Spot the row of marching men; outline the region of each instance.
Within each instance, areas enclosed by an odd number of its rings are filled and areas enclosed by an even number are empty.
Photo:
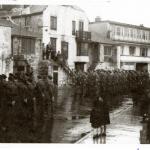
[[[0,135],[0,142],[26,142],[27,139],[30,134],[39,128],[42,128],[43,122],[43,120],[48,119],[53,117],[53,103],[55,94],[53,93],[57,93],[57,87],[53,84],[51,76],[42,76],[44,77],[38,76],[38,80],[36,83],[33,79],[32,75],[30,74],[9,74],[8,80],[7,77],[3,74],[1,75],[0,76]]]

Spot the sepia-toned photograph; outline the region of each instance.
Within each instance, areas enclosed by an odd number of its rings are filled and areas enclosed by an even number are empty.
[[[39,143],[94,144],[150,144],[150,19],[150,6],[146,0],[126,0],[96,0],[80,1],[78,0],[71,4],[69,3],[51,4],[47,3],[39,5],[40,4],[14,3],[6,4],[0,3],[0,143]]]

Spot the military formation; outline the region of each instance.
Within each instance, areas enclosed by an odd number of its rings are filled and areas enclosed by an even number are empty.
[[[8,79],[5,74],[0,75],[0,132],[0,142],[42,142],[41,137],[45,143],[44,136],[49,135],[44,133],[46,129],[45,123],[47,122],[49,126],[52,123],[54,111],[54,100],[57,94],[57,86],[53,84],[52,77],[47,75],[39,76],[37,81],[34,81],[33,74],[28,74],[20,73],[12,74],[10,73]],[[74,99],[82,101],[88,98],[94,101],[96,97],[102,97],[104,100],[116,96],[120,96],[127,95],[133,99],[134,104],[138,104],[138,101],[142,101],[141,104],[142,109],[146,111],[149,104],[150,86],[149,73],[145,71],[145,72],[130,71],[122,70],[114,70],[110,71],[102,70],[95,70],[97,71],[79,72],[73,72],[71,83],[74,90]],[[37,139],[34,140],[33,136]]]
[[[86,97],[93,98],[99,96],[106,98],[107,96],[112,97],[116,96],[127,95],[132,97],[135,104],[138,96],[144,94],[144,93],[149,86],[149,73],[145,71],[141,72],[139,72],[132,70],[114,70],[110,71],[104,70],[95,70],[97,71],[81,72],[75,72],[74,75],[72,82],[72,84],[75,90],[75,95],[76,95],[82,98],[82,97]]]
[[[10,72],[8,79],[7,78],[4,74],[0,75],[0,125],[1,123],[0,130],[0,142],[28,142],[26,141],[27,137],[27,134],[36,132],[41,130],[43,125],[44,121],[53,117],[53,108],[54,94],[56,91],[56,86],[53,84],[51,76],[38,76],[38,81],[35,82],[33,78],[32,74],[23,74],[16,73],[18,74],[11,74]],[[40,128],[40,130],[37,129]]]

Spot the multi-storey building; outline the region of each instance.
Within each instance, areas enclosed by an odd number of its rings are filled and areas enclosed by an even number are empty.
[[[142,25],[139,26],[123,23],[112,21],[101,21],[101,20],[97,18],[95,22],[90,23],[89,30],[92,32],[99,34],[99,36],[103,37],[106,41],[109,40],[114,44],[109,46],[110,41],[109,43],[108,41],[106,46],[102,42],[101,45],[101,51],[104,51],[104,56],[104,60],[106,59],[105,57],[108,57],[112,58],[112,55],[116,53],[116,67],[118,68],[130,70],[141,70],[145,69],[150,71],[150,28],[145,27]],[[108,60],[104,61],[104,62],[108,61]],[[109,63],[111,64],[110,60]],[[112,52],[115,51],[114,53]]]
[[[62,54],[66,56],[67,60],[68,67],[71,69],[81,70],[86,71],[89,62],[88,51],[89,43],[91,36],[88,30],[89,21],[84,11],[79,8],[75,6],[65,5],[60,5],[62,6],[56,5],[58,6],[48,6],[44,12],[43,13],[43,43],[47,44],[50,42],[56,52],[60,51]],[[58,68],[58,80],[61,81],[65,80],[65,74],[63,70],[64,69]],[[57,76],[57,74],[54,75]]]
[[[42,41],[45,46],[50,43],[52,50],[56,52],[56,55],[59,51],[65,58],[66,65],[70,70],[73,69],[86,71],[87,70],[89,61],[88,53],[89,43],[91,39],[91,35],[88,31],[89,20],[88,19],[84,11],[81,9],[75,6],[67,5],[60,5],[38,6],[33,6],[35,5],[27,7],[23,12],[25,13],[14,16],[12,16],[13,21],[18,24],[22,24],[20,25],[25,28],[26,31],[35,32],[39,32],[42,36]],[[49,70],[49,73],[54,77],[55,83],[59,84],[63,81],[68,79],[68,74],[66,70],[55,63],[54,62],[52,66]]]

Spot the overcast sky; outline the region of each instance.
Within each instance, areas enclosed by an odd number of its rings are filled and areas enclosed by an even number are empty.
[[[1,2],[14,3],[12,4],[16,3],[17,4],[21,2],[27,4],[27,3],[34,4],[73,4],[78,6],[82,8],[86,13],[90,21],[94,21],[95,16],[99,16],[103,19],[101,20],[110,20],[139,25],[142,24],[145,26],[146,26],[150,27],[150,0],[0,0]]]

